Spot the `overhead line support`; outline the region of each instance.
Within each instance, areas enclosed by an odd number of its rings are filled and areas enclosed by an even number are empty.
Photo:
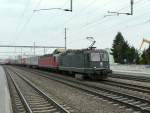
[[[45,10],[55,10],[53,9],[57,10],[55,9],[59,10],[68,11],[72,12],[73,10],[73,0],[70,0],[70,9],[57,8],[53,8],[45,9],[38,9],[32,10],[35,12]]]
[[[70,4],[71,2],[70,6],[70,10],[72,13],[73,9],[73,1],[71,0]]]
[[[65,50],[67,50],[67,41],[66,43],[67,39],[67,28],[65,28]]]
[[[133,10],[134,0],[131,0],[131,15],[133,15]]]
[[[33,46],[24,46],[23,44],[23,46],[9,45],[0,45],[0,47],[9,48],[10,47],[14,48],[12,47],[19,48],[63,48],[65,47],[57,46],[35,46],[37,45]]]
[[[116,12],[108,11],[108,13],[115,14],[118,16],[122,14],[129,15],[133,15],[133,11],[134,9],[133,4],[134,6],[134,0],[131,0],[130,5],[131,6],[130,9],[131,10],[130,13],[124,13]],[[115,16],[113,15],[108,15],[109,16]],[[104,16],[105,18],[107,15]]]

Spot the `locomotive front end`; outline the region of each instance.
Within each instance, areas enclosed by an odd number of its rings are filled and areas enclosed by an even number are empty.
[[[100,79],[104,79],[108,77],[106,76],[110,73],[111,73],[109,62],[109,56],[107,51],[103,50],[94,50],[96,51],[91,51],[89,54],[90,59],[89,57],[90,62],[89,60],[90,64],[90,68],[92,69],[93,73],[91,76],[93,78]]]

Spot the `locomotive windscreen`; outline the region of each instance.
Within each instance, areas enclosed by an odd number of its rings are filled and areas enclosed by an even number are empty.
[[[100,57],[101,61],[108,61],[109,59],[108,58],[108,54],[106,53],[100,53]]]
[[[106,53],[91,53],[91,61],[108,61],[108,54]]]
[[[100,61],[100,54],[98,53],[91,53],[91,61]]]

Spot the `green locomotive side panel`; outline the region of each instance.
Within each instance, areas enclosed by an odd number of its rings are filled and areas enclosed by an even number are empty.
[[[77,72],[84,73],[85,63],[84,62],[86,61],[84,56],[86,56],[82,53],[77,53],[79,54],[72,54],[60,56],[62,57],[60,58],[61,60],[59,68],[60,70],[69,71]]]

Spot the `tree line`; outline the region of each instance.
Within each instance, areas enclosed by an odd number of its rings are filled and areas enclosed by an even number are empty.
[[[150,64],[150,46],[141,53],[133,46],[130,46],[127,40],[125,40],[121,32],[118,32],[114,40],[113,39],[113,43],[112,45],[111,52],[112,56],[113,54],[114,60],[116,63],[125,64]]]

